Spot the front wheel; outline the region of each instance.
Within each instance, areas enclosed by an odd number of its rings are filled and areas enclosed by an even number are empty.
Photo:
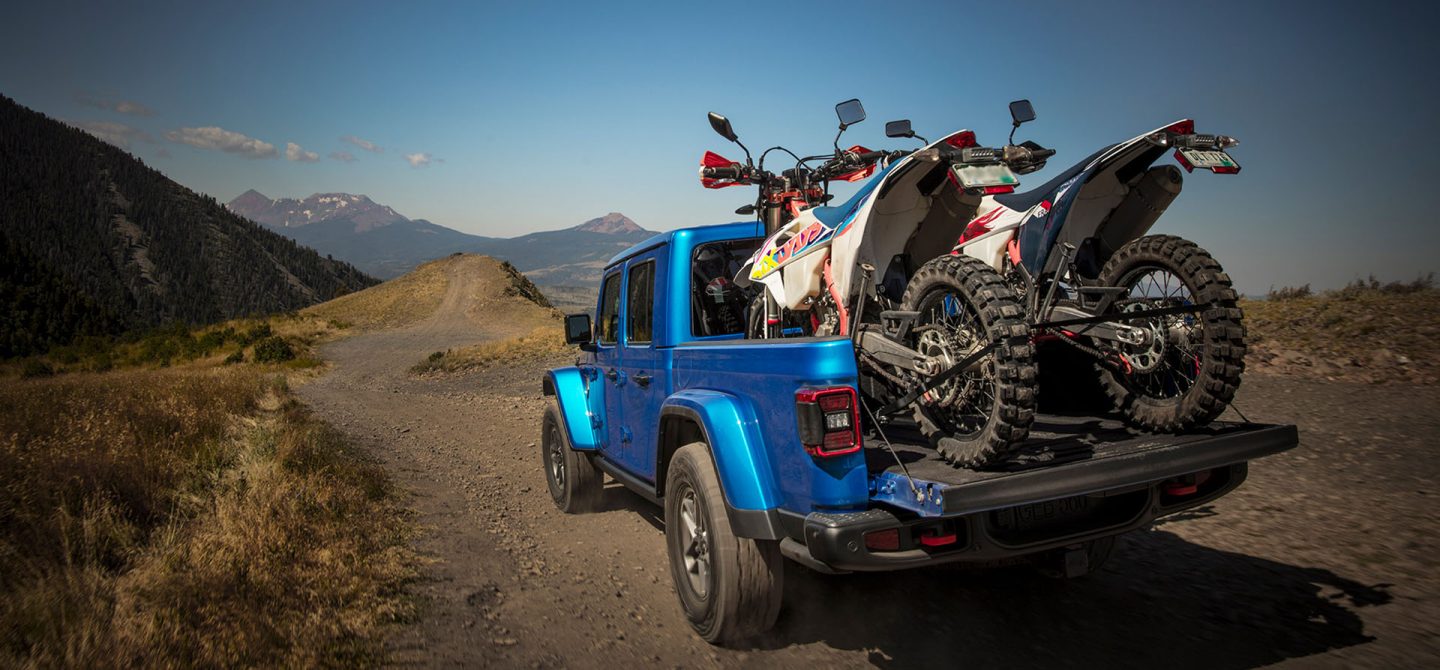
[[[703,639],[713,644],[739,643],[771,628],[778,616],[783,594],[783,562],[777,542],[736,537],[730,525],[720,484],[705,444],[698,442],[681,447],[674,455],[667,470],[664,501],[665,535],[674,586],[689,624]]]
[[[593,511],[599,508],[603,491],[603,474],[594,465],[587,454],[572,449],[563,429],[557,404],[552,400],[547,406],[542,421],[542,457],[548,488],[552,498],[558,508],[567,513],[581,513]]]
[[[930,260],[915,273],[904,294],[902,310],[918,312],[912,346],[924,356],[930,375],[938,375],[994,341],[999,345],[981,360],[978,366],[921,396],[915,403],[914,415],[922,431],[950,463],[959,466],[981,466],[1005,459],[1025,440],[1034,417],[1036,373],[1028,327],[1023,319],[1023,310],[1005,281],[982,261],[965,255],[947,255]]]
[[[1106,263],[1099,278],[1103,285],[1128,288],[1128,296],[1119,304],[1122,312],[1196,305],[1206,306],[1203,311],[1130,322],[1148,333],[1142,346],[1123,345],[1112,350],[1117,364],[1099,365],[1102,385],[1128,423],[1152,431],[1177,432],[1208,423],[1218,417],[1235,396],[1244,367],[1245,337],[1241,312],[1229,277],[1209,253],[1192,242],[1173,236],[1158,235],[1139,238],[1121,247]]]

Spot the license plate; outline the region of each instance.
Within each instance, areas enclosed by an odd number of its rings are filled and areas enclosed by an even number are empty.
[[[960,184],[966,189],[999,186],[1015,186],[1019,184],[1019,179],[1009,167],[1003,164],[993,165],[952,165],[952,170]]]
[[[1209,169],[1217,173],[1235,173],[1239,171],[1240,167],[1236,161],[1223,150],[1199,150],[1182,147],[1179,151],[1188,168]]]
[[[996,519],[999,526],[1008,530],[1023,530],[1052,521],[1081,516],[1088,511],[1090,500],[1087,496],[1074,497],[1031,504],[999,510]]]

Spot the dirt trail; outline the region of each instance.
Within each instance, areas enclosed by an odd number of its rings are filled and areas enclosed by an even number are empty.
[[[1440,390],[1433,386],[1368,386],[1251,375],[1245,382],[1238,404],[1253,420],[1299,422],[1302,448],[1256,464],[1242,489],[1217,503],[1124,537],[1108,567],[1084,581],[1056,584],[1019,569],[963,572],[943,569],[830,577],[787,565],[786,606],[776,630],[748,650],[715,649],[697,640],[684,623],[670,585],[657,509],[611,483],[605,512],[565,517],[550,504],[539,464],[540,365],[490,369],[438,380],[411,377],[408,368],[431,351],[515,333],[510,325],[474,319],[465,310],[474,287],[456,271],[437,314],[407,329],[361,335],[324,348],[335,369],[299,390],[320,415],[374,450],[414,494],[413,506],[424,531],[416,544],[435,561],[416,592],[429,602],[420,623],[400,629],[392,643],[399,665],[556,667],[695,666],[915,667],[923,663],[978,667],[1099,666],[1246,668],[1286,661],[1306,667],[1433,667],[1440,662],[1437,490]]]

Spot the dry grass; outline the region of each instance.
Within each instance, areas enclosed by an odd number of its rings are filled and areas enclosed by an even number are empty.
[[[1341,290],[1315,295],[1290,289],[1281,299],[1245,301],[1242,305],[1253,353],[1246,358],[1258,369],[1382,383],[1393,381],[1434,383],[1440,374],[1440,348],[1435,347],[1440,335],[1440,290],[1421,287],[1414,290],[1387,290],[1386,286],[1358,283]]]
[[[401,327],[417,322],[433,313],[440,305],[448,285],[448,270],[451,260],[447,258],[429,262],[398,278],[306,309],[301,313],[329,320],[335,320],[351,324],[360,329],[367,330]]]
[[[369,664],[382,660],[381,627],[410,614],[399,589],[415,572],[405,524],[384,473],[332,429],[311,419],[291,398],[283,380],[252,366],[192,367],[157,370],[132,370],[5,383],[0,390],[0,565],[0,666],[272,666]]]
[[[576,350],[573,346],[565,344],[563,332],[559,326],[550,325],[537,328],[523,336],[502,340],[498,340],[441,352],[435,352],[412,368],[412,372],[417,374],[436,373],[450,373],[504,364],[513,364],[548,359]]]

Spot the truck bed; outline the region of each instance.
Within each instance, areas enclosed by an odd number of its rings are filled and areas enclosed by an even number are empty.
[[[1149,483],[1204,470],[1238,464],[1293,448],[1299,443],[1296,426],[1221,422],[1178,434],[1143,433],[1129,428],[1115,417],[1037,415],[1029,437],[1017,455],[1003,464],[981,469],[958,468],[947,463],[912,425],[893,424],[884,428],[895,454],[884,448],[882,439],[874,433],[866,436],[866,456],[872,483],[872,499],[929,516],[967,514],[1015,505],[1089,494],[1135,484]],[[906,474],[926,497],[919,502]]]

